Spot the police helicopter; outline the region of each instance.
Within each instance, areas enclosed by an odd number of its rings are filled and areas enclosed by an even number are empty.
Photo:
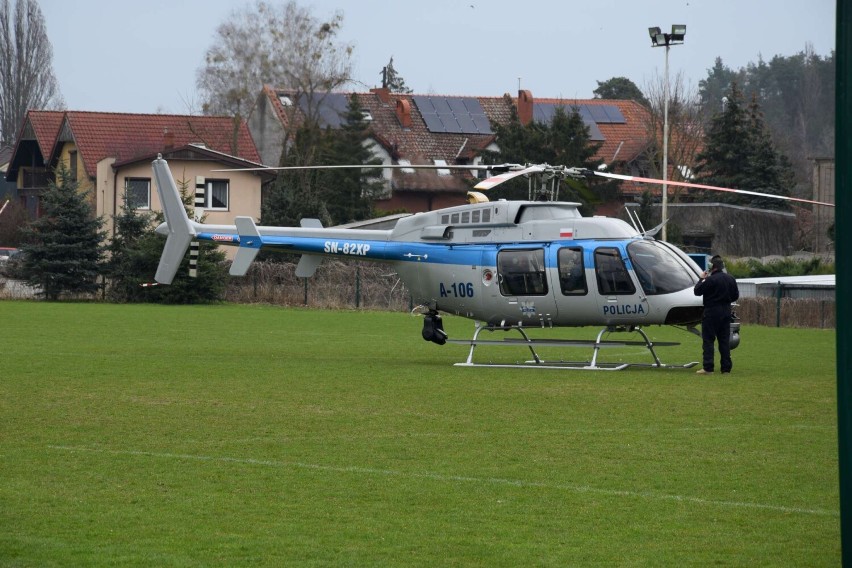
[[[415,312],[424,315],[422,337],[441,346],[449,341],[471,347],[462,366],[512,366],[558,369],[615,370],[631,366],[690,368],[698,363],[662,364],[654,348],[675,343],[652,342],[642,327],[666,324],[694,332],[703,315],[702,299],[692,292],[703,270],[681,249],[653,237],[656,229],[645,230],[635,217],[632,225],[617,218],[581,216],[578,203],[558,201],[560,182],[594,175],[650,183],[662,183],[657,180],[561,166],[515,164],[449,167],[489,170],[493,175],[473,187],[483,191],[522,175],[530,180],[528,201],[489,201],[481,191],[470,191],[468,204],[401,217],[391,230],[324,228],[318,219],[302,219],[300,227],[257,226],[251,217],[237,216],[233,225],[204,224],[189,219],[167,162],[158,156],[152,166],[166,221],[156,229],[167,237],[155,278],[160,285],[171,283],[192,240],[239,247],[229,270],[232,276],[243,276],[262,247],[300,254],[296,276],[312,277],[324,257],[343,257],[389,263],[409,289],[416,304]],[[477,346],[512,346],[530,350],[531,359],[513,365],[473,361]],[[601,348],[636,344],[648,350],[652,363],[605,363],[597,360]],[[602,327],[594,341],[531,338],[527,330],[562,327]],[[474,336],[468,340],[450,340],[443,327],[441,312],[475,320]],[[590,347],[591,359],[577,362],[544,360],[537,351],[538,347]],[[637,332],[642,340],[618,341],[607,339],[615,332]],[[482,331],[517,333],[497,340],[480,338]],[[732,348],[739,344],[739,322],[732,324]],[[697,185],[684,182],[667,182],[672,185]],[[706,189],[734,190],[701,185]],[[325,168],[365,166],[315,166]]]

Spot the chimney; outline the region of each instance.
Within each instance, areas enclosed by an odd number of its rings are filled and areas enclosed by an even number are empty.
[[[529,90],[518,90],[517,108],[519,120],[522,125],[528,125],[533,120],[533,107],[534,103],[532,95]]]
[[[396,106],[396,114],[400,123],[403,128],[411,128],[411,108],[409,100],[399,98],[397,101]]]
[[[376,95],[383,104],[388,104],[390,100],[390,90],[384,86],[380,88],[371,88],[370,91]]]
[[[163,139],[164,150],[171,150],[174,146],[174,133],[168,130],[169,129],[164,129],[164,141]]]

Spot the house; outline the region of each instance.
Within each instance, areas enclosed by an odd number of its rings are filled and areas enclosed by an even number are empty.
[[[649,144],[647,110],[634,100],[600,100],[535,99],[527,89],[519,91],[518,96],[486,97],[473,96],[461,97],[391,93],[387,88],[374,88],[365,93],[325,93],[309,96],[265,85],[258,98],[256,108],[248,123],[263,163],[272,166],[278,166],[289,127],[297,123],[306,112],[318,112],[321,127],[339,128],[351,95],[356,96],[371,126],[370,146],[375,156],[385,165],[475,165],[482,162],[481,152],[498,150],[493,125],[509,123],[514,111],[524,125],[533,120],[550,121],[557,105],[569,110],[576,106],[589,129],[592,140],[603,143],[596,156],[607,164],[618,162],[633,173],[645,172],[640,163]],[[375,203],[379,210],[418,212],[462,204],[480,172],[445,169],[412,169],[385,169],[386,193]],[[642,190],[630,184],[622,184],[625,198],[632,201]],[[619,210],[621,202],[610,207]]]
[[[32,110],[27,113],[14,147],[5,178],[16,183],[19,199],[34,218],[40,216],[40,199],[59,162],[63,161],[80,184],[80,189],[88,192],[95,214],[103,216],[108,234],[114,233],[113,217],[119,214],[125,194],[133,206],[141,210],[160,210],[157,193],[151,184],[151,161],[161,154],[168,160],[175,180],[192,194],[198,185],[204,192],[204,212],[209,223],[232,223],[235,216],[244,215],[256,218],[260,216],[262,183],[272,176],[266,172],[213,172],[219,169],[259,167],[260,157],[245,122],[235,125],[231,117],[132,114],[73,111],[44,111]]]
[[[17,186],[12,182],[6,181],[5,177],[12,154],[12,147],[8,146],[0,146],[0,206],[1,208],[6,199],[17,199]]]

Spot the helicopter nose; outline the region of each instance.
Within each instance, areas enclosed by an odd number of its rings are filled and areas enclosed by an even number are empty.
[[[677,306],[670,308],[666,316],[665,325],[690,325],[700,323],[703,315],[703,306],[699,304],[698,305],[682,306]]]

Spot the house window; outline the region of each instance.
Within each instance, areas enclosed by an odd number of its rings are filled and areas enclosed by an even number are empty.
[[[150,209],[151,205],[150,200],[150,178],[127,178],[125,181],[125,192],[127,203],[127,207],[133,209]]]
[[[437,171],[438,175],[445,176],[451,175],[450,169],[446,168],[447,164],[446,160],[442,159],[434,159],[434,164],[438,167]]]
[[[228,180],[207,180],[206,185],[204,210],[228,210],[229,204],[229,184]]]
[[[69,169],[72,180],[77,180],[78,172],[78,165],[77,152],[73,151],[69,153]]]

